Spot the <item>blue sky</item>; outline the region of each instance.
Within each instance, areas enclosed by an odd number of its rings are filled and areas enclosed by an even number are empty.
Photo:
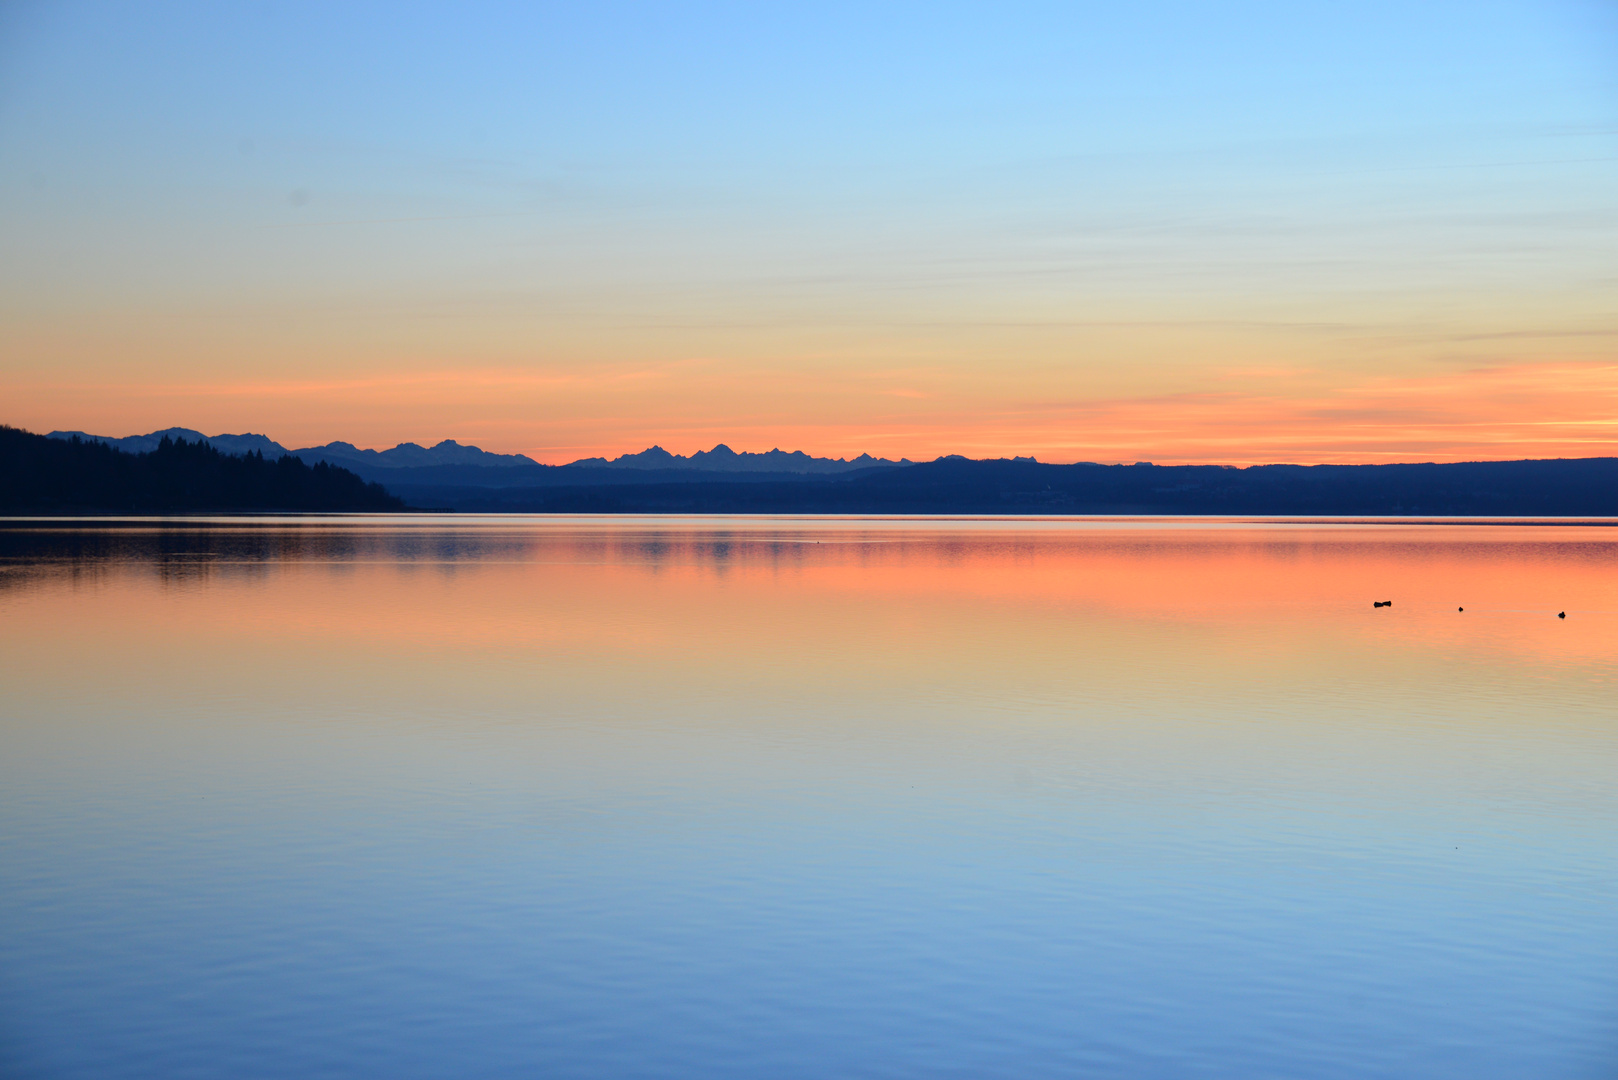
[[[1381,5],[720,6],[23,5],[0,15],[0,227],[9,238],[0,314],[14,330],[0,358],[20,422],[49,426],[248,426],[297,440],[462,437],[548,455],[673,443],[792,441],[821,452],[1031,451],[1068,459],[1138,451],[1087,435],[1071,412],[1187,394],[1238,393],[1249,415],[1260,397],[1315,402],[1374,381],[1611,362],[1618,312],[1618,5],[1589,3]],[[1275,453],[1359,453],[1286,442]],[[1390,430],[1389,452],[1421,449]]]

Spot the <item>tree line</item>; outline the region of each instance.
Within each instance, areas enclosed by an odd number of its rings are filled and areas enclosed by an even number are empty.
[[[258,452],[238,456],[222,453],[204,441],[164,438],[153,452],[127,454],[100,442],[52,438],[0,424],[0,509],[7,513],[29,513],[241,511],[396,511],[406,509],[402,500],[348,470],[321,462],[311,467],[290,454],[271,461]]]

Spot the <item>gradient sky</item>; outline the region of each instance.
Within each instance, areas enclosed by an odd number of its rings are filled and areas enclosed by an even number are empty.
[[[1618,4],[1540,0],[1525,3],[1008,5],[541,6],[5,4],[0,27],[0,423],[124,435],[172,425],[263,433],[295,447],[343,438],[368,447],[451,438],[554,462],[661,446],[900,456],[1035,454],[1048,461],[1368,461],[1618,454]]]

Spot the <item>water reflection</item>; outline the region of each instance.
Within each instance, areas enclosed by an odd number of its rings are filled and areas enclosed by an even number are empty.
[[[1556,660],[1598,660],[1618,651],[1618,533],[1598,524],[1495,523],[1470,528],[1453,524],[1164,520],[935,521],[819,519],[420,518],[397,521],[364,517],[256,521],[234,518],[110,523],[30,522],[0,527],[0,590],[61,579],[82,585],[126,574],[186,587],[221,579],[265,582],[279,572],[331,574],[386,567],[347,581],[349,591],[373,582],[385,593],[400,570],[418,568],[449,579],[473,574],[501,584],[457,621],[432,620],[433,634],[481,642],[523,596],[526,586],[550,594],[587,567],[604,593],[638,589],[641,574],[669,575],[698,589],[728,577],[773,595],[928,597],[946,603],[997,601],[1044,609],[1103,609],[1116,616],[1249,626],[1355,611],[1376,599],[1399,598],[1392,611],[1353,626],[1415,646],[1463,644]],[[1568,610],[1578,629],[1548,638],[1539,620]],[[344,619],[378,606],[380,597],[345,609]],[[480,593],[482,585],[462,580],[463,596]]]
[[[0,534],[0,1072],[57,1076],[532,1074],[563,1076],[1133,1076],[1593,1075],[1614,1059],[1618,956],[1618,735],[1611,713],[1618,652],[1618,537],[1600,526],[1190,522],[316,518],[14,524]]]

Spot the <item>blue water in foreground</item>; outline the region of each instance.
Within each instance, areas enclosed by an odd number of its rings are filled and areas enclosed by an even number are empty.
[[[1618,1074],[1618,529],[1566,526],[1281,523],[329,518],[0,527],[0,1075],[22,1077],[1608,1077]]]

